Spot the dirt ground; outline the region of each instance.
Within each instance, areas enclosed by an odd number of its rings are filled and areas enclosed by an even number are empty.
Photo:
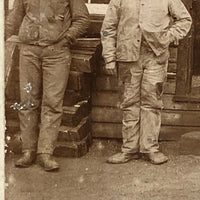
[[[200,200],[200,157],[196,156],[179,154],[179,144],[176,142],[165,142],[161,143],[161,150],[167,154],[170,159],[168,163],[158,166],[153,165],[143,160],[131,161],[129,163],[117,165],[109,164],[105,162],[106,158],[116,152],[120,149],[120,141],[111,140],[95,140],[88,154],[81,158],[55,158],[60,163],[61,167],[60,171],[56,173],[51,173],[43,171],[39,166],[35,165],[25,169],[18,169],[14,167],[14,162],[20,155],[9,154],[6,158],[6,200]]]

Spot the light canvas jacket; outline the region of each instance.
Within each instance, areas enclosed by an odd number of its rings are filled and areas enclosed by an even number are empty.
[[[191,26],[192,20],[190,15],[181,0],[111,0],[106,13],[103,23],[101,32],[101,36],[103,48],[103,55],[106,63],[113,61],[137,61],[139,57],[141,42],[142,34],[155,54],[158,56],[167,51],[169,46],[170,42],[184,38],[189,31]]]
[[[30,44],[37,44],[43,46],[47,46],[55,43],[65,38],[66,38],[69,43],[71,43],[78,37],[85,32],[89,25],[89,14],[84,1],[82,0],[15,0],[13,10],[9,14],[5,24],[6,36],[7,38],[14,34],[19,34],[19,38],[22,42]]]

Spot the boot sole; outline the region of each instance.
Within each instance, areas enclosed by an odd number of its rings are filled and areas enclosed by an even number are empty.
[[[127,159],[123,161],[117,161],[119,162],[111,161],[107,160],[106,162],[110,164],[124,164],[132,160],[136,160],[140,159],[140,156],[139,155],[135,155],[131,158]]]
[[[20,168],[27,168],[31,166],[32,164],[23,165],[17,164],[15,164],[15,167]]]
[[[165,163],[169,161],[167,160],[157,163],[151,160],[149,160],[150,162],[151,163],[155,165],[160,165]]]
[[[59,170],[59,167],[51,168],[47,168],[43,167],[45,171],[50,172],[55,172]]]
[[[36,158],[34,158],[30,163],[26,164],[19,164],[15,163],[15,167],[20,168],[27,168],[34,164],[36,160]]]
[[[43,163],[42,161],[41,163],[41,161],[37,159],[36,162],[36,163],[42,167],[45,171],[50,172],[54,172],[58,171],[60,167],[59,166],[50,168],[45,167]]]
[[[156,162],[151,159],[146,155],[143,155],[142,158],[146,161],[150,162],[152,164],[156,165],[160,165],[165,163],[168,162],[168,159],[165,160],[160,162]]]

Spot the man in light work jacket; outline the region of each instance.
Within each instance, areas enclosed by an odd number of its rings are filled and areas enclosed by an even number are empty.
[[[109,163],[125,163],[132,159],[139,158],[140,155],[154,164],[161,164],[167,162],[168,158],[164,154],[159,151],[158,139],[161,125],[161,110],[163,107],[162,99],[163,87],[163,83],[166,79],[169,53],[168,49],[171,42],[178,44],[178,41],[184,38],[190,29],[192,21],[188,11],[180,0],[111,0],[106,13],[101,32],[103,49],[103,54],[106,64],[105,69],[106,73],[112,75],[118,72],[119,84],[123,95],[122,95],[120,107],[123,112],[123,125],[122,129],[123,143],[121,152],[107,159]]]
[[[38,163],[47,171],[51,171],[59,168],[58,163],[53,159],[52,155],[54,150],[54,146],[57,139],[58,132],[61,121],[63,99],[69,75],[71,58],[69,46],[82,34],[85,33],[89,23],[89,16],[88,11],[83,0],[15,0],[13,9],[6,20],[5,29],[7,38],[14,34],[18,34],[21,43],[20,48],[20,64],[19,68],[20,74],[20,95],[21,101],[19,110],[20,126],[22,141],[23,156],[15,163],[16,167],[28,167],[34,162],[37,153]],[[40,122],[40,128],[37,126]]]

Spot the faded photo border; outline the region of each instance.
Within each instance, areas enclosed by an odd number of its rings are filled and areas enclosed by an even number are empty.
[[[4,107],[4,5],[4,0],[2,1],[0,1],[0,198],[1,200],[5,199],[4,185],[5,181],[4,170],[4,160],[5,162],[4,155],[4,138],[5,126]]]

